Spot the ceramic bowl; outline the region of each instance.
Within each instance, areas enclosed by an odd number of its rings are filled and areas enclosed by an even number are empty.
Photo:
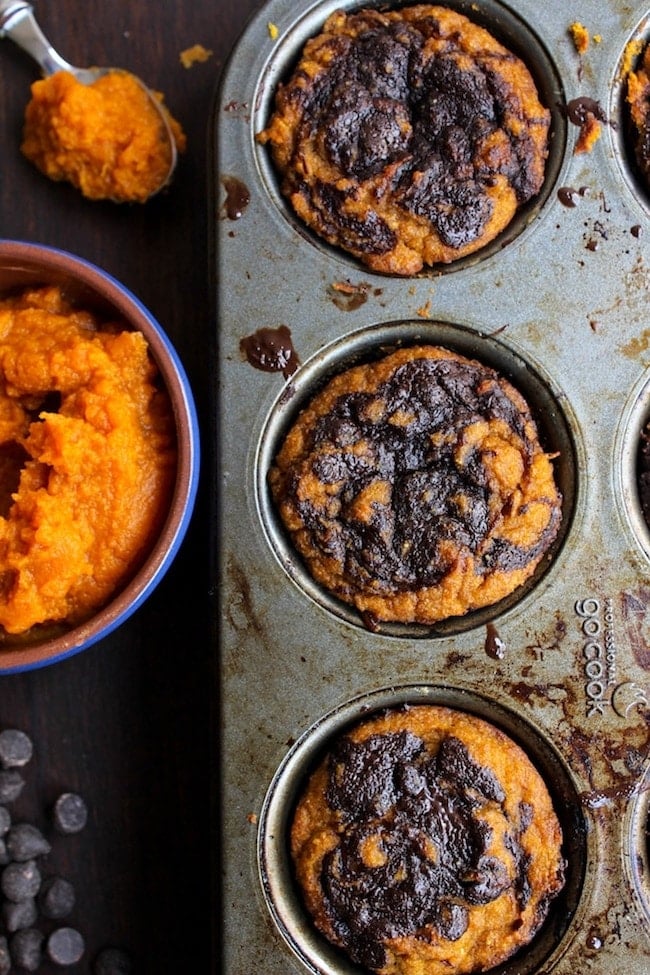
[[[97,266],[73,254],[42,245],[0,239],[0,299],[22,288],[39,285],[62,285],[67,297],[80,307],[96,312],[102,318],[122,321],[126,327],[143,333],[170,397],[175,421],[177,446],[177,468],[170,506],[159,535],[135,575],[107,604],[84,623],[67,628],[61,626],[37,627],[18,639],[0,633],[0,673],[20,672],[54,663],[86,649],[122,625],[147,599],[166,573],[175,557],[186,533],[194,506],[199,472],[199,441],[196,411],[189,382],[173,345],[161,326],[135,296],[127,288]]]

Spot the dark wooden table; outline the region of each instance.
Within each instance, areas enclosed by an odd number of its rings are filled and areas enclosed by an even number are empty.
[[[49,806],[62,789],[79,791],[90,805],[89,825],[81,834],[56,840],[47,866],[75,883],[78,903],[70,920],[85,936],[88,952],[72,973],[90,973],[97,950],[109,944],[128,949],[139,973],[199,975],[215,970],[210,938],[211,914],[212,828],[209,797],[212,774],[210,712],[216,674],[210,635],[209,522],[210,340],[214,328],[207,242],[210,224],[207,149],[211,109],[221,67],[256,4],[250,0],[43,0],[34,4],[38,22],[53,45],[72,63],[120,66],[132,70],[165,96],[168,106],[185,128],[189,142],[171,191],[141,207],[87,202],[69,185],[50,183],[25,161],[19,151],[23,115],[31,84],[40,75],[37,66],[8,40],[0,40],[0,237],[40,242],[69,250],[101,266],[127,285],[157,317],[175,343],[195,392],[203,440],[204,470],[195,517],[179,557],[148,602],[121,629],[92,648],[52,667],[0,678],[0,728],[20,727],[34,739],[35,756],[25,771],[27,785],[15,808],[21,816],[45,825]],[[197,43],[213,52],[208,61],[184,68],[178,55]],[[40,972],[62,971],[44,963]]]

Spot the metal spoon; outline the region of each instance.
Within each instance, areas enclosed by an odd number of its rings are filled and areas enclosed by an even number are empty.
[[[39,64],[44,76],[49,76],[59,71],[65,71],[71,74],[82,84],[89,85],[106,74],[125,71],[117,68],[79,68],[65,61],[51,45],[41,30],[35,18],[32,5],[24,0],[0,0],[0,38],[7,37],[28,54]],[[137,76],[132,75],[144,91],[160,117],[162,125],[161,132],[167,143],[169,155],[169,167],[159,186],[151,195],[157,193],[169,183],[173,175],[177,162],[177,152],[176,143],[166,115],[159,102],[147,86]]]

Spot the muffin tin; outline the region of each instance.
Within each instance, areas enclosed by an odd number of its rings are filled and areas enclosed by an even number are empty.
[[[647,973],[650,954],[650,865],[648,853],[650,767],[650,534],[641,514],[635,476],[639,437],[650,411],[650,330],[645,317],[650,260],[647,193],[639,183],[626,141],[621,74],[628,43],[650,35],[650,6],[583,0],[574,10],[555,1],[447,3],[484,25],[525,59],[552,114],[552,141],[544,191],[499,240],[471,258],[406,279],[375,275],[309,234],[284,205],[268,155],[254,140],[268,118],[276,85],[332,11],[360,4],[270,0],[250,22],[223,74],[214,113],[212,211],[215,248],[211,259],[218,305],[217,491],[219,504],[215,614],[219,620],[221,905],[219,938],[225,974],[306,972],[341,975],[360,971],[322,940],[303,911],[287,859],[286,830],[295,793],[331,736],[372,709],[425,701],[466,709],[500,726],[526,749],[549,785],[564,829],[568,884],[533,943],[496,971],[506,975]],[[309,579],[285,536],[269,497],[265,476],[284,431],[306,398],[333,372],[398,345],[416,341],[445,345],[497,368],[521,390],[533,409],[546,449],[557,452],[556,473],[564,498],[563,530],[550,556],[527,585],[501,604],[433,627],[383,626],[373,629]],[[565,109],[576,98],[594,99],[606,115],[601,137],[589,153],[573,153],[579,132]],[[586,26],[592,42],[579,56],[568,31],[574,19]]]

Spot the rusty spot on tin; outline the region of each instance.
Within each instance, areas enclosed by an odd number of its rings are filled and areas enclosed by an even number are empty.
[[[544,655],[545,651],[559,650],[563,641],[567,634],[567,622],[559,611],[556,614],[550,629],[548,633],[535,634],[535,641],[528,645],[527,650],[533,652],[537,658],[541,659]]]
[[[371,285],[364,281],[354,284],[348,280],[344,281],[336,281],[331,284],[328,291],[333,303],[339,310],[346,311],[353,311],[363,306],[366,302],[371,291]]]
[[[447,654],[446,663],[447,669],[451,669],[455,666],[463,666],[468,660],[472,659],[471,654],[462,653],[457,650],[452,650]]]
[[[521,703],[529,704],[533,702],[538,703],[538,699],[544,696],[544,691],[542,687],[534,683],[530,683],[523,681],[508,684],[508,691],[510,695]]]
[[[641,784],[638,779],[629,779],[620,782],[613,786],[608,787],[604,789],[596,789],[585,792],[580,795],[581,802],[586,808],[597,809],[605,807],[609,807],[622,800],[626,801],[638,795],[641,790]]]
[[[225,104],[223,110],[226,115],[234,115],[248,117],[249,107],[248,102],[240,102],[236,100],[232,100]]]
[[[650,670],[650,648],[645,630],[645,625],[650,603],[650,588],[642,586],[633,592],[627,591],[621,593],[622,615],[627,637],[637,663],[645,670]]]
[[[225,608],[226,616],[233,629],[237,632],[243,632],[252,631],[260,637],[264,637],[265,629],[257,618],[252,604],[250,583],[247,573],[233,561],[229,561],[227,569],[232,585],[232,597]]]
[[[621,352],[629,358],[636,359],[650,348],[650,329],[645,329],[640,335],[633,338],[625,345],[621,347]]]

